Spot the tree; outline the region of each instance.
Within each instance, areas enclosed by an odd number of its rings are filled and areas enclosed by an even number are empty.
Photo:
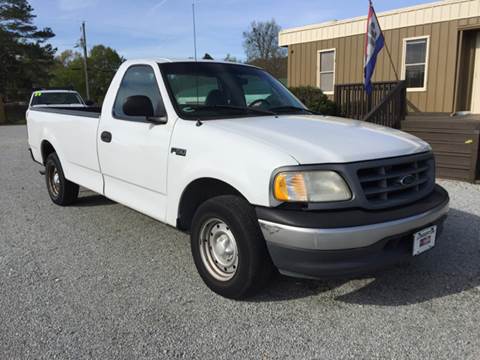
[[[83,73],[83,61],[80,53],[70,50],[66,50],[55,58],[55,64],[51,72],[51,78],[49,84],[50,87],[63,88],[72,88],[79,91],[83,96],[85,87],[85,81]]]
[[[27,99],[33,87],[40,86],[48,81],[50,67],[53,66],[55,49],[46,42],[55,36],[51,28],[38,29],[33,23],[35,16],[32,8],[27,0],[0,0],[0,92],[6,96],[7,100],[14,101]]]
[[[257,59],[247,62],[250,64],[267,70],[272,75],[286,84],[288,69],[288,57],[278,57],[280,58],[266,59]]]
[[[243,33],[244,43],[243,43],[248,63],[257,66],[264,68],[277,78],[282,79],[287,78],[287,63],[286,50],[278,46],[278,35],[281,29],[281,27],[273,20],[266,22],[252,22],[249,30]]]
[[[225,62],[227,62],[240,63],[240,59],[239,61],[235,56],[232,56],[232,55],[228,53],[224,59]]]
[[[91,49],[87,58],[91,93],[91,99],[100,104],[102,103],[111,81],[118,68],[125,60],[112,48],[101,45],[96,45]],[[50,86],[55,87],[71,87],[80,92],[85,98],[85,81],[83,71],[83,59],[80,53],[68,50],[61,53],[56,59],[56,64],[52,72],[52,78],[50,82]]]
[[[91,94],[92,99],[99,103],[102,103],[111,82],[116,72],[125,59],[118,54],[116,50],[102,45],[95,45],[90,51],[88,59],[88,65],[90,82]]]
[[[278,35],[281,29],[274,19],[270,21],[264,22],[252,22],[249,30],[243,33],[244,43],[244,47],[247,57],[247,61],[262,59],[263,60],[268,60],[285,57],[286,53],[285,49],[279,47],[278,42]]]

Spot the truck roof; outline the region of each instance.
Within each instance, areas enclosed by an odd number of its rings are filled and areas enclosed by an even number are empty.
[[[35,90],[32,92],[51,93],[74,93],[78,94],[78,91],[69,89],[37,89],[39,90]]]
[[[258,69],[258,67],[250,64],[234,62],[229,61],[217,60],[209,60],[199,59],[197,60],[189,58],[185,59],[164,58],[150,59],[146,59],[139,58],[141,59],[134,59],[125,61],[128,63],[136,63],[134,64],[142,63],[146,62],[146,63],[150,62],[165,63],[182,63],[189,62],[196,63],[194,62],[205,63],[212,63],[229,64],[233,64],[253,67]]]

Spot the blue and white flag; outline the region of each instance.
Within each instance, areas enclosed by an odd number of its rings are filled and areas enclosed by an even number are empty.
[[[370,1],[369,11],[367,23],[367,30],[365,42],[365,66],[364,70],[365,80],[365,89],[369,95],[371,94],[373,89],[372,84],[372,79],[378,55],[385,45],[385,40],[376,15],[372,2]]]

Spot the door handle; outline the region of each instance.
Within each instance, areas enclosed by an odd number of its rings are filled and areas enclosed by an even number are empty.
[[[101,139],[103,142],[110,143],[112,140],[112,134],[109,132],[105,131],[101,133]]]

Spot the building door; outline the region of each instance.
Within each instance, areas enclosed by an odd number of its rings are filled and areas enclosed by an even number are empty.
[[[474,73],[472,91],[471,111],[475,114],[480,114],[480,32],[477,32],[476,42],[475,59]]]

